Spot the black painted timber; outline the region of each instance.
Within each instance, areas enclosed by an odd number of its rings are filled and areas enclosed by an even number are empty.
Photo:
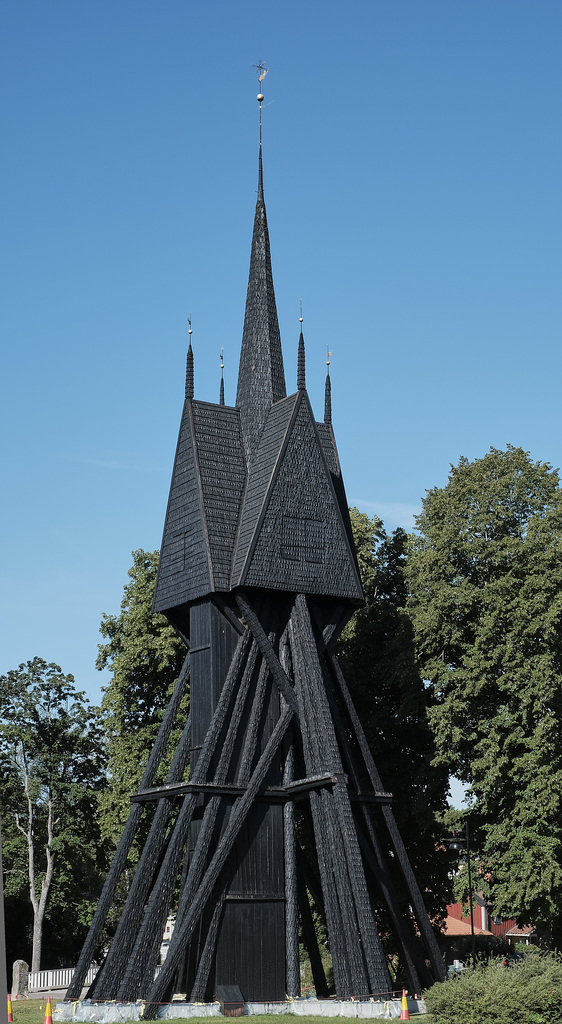
[[[140,788],[133,796],[129,820],[67,998],[77,998],[119,885],[133,872],[116,936],[89,993],[98,1000],[147,1000],[144,1017],[155,1018],[159,1006],[179,991],[197,1003],[236,991],[236,1001],[277,1001],[299,994],[299,937],[308,948],[318,996],[329,994],[310,908],[311,898],[327,930],[338,996],[386,993],[391,985],[380,934],[379,911],[394,932],[412,991],[444,974],[442,960],[391,809],[392,793],[385,792],[333,651],[339,632],[363,598],[342,476],[331,419],[331,381],[327,376],[324,422],[316,422],[306,390],[304,335],[298,339],[298,391],[287,396],[272,274],[260,148],[258,186],[236,403],[226,407],[222,385],[218,405],[194,399],[194,350],[188,349],[185,395],[166,514],[153,609],[164,614],[190,647],[190,652]],[[172,910],[177,917],[166,960],[154,978],[164,925]],[[155,776],[174,726],[180,736],[168,773]],[[136,873],[126,859],[136,833],[146,836]],[[179,714],[189,665],[190,723]]]

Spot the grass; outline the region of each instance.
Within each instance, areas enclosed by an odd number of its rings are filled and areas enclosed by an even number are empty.
[[[46,999],[33,999],[12,1001],[12,1014],[14,1024],[43,1024],[46,1007]],[[54,1010],[56,1004],[52,1001],[52,1009]]]

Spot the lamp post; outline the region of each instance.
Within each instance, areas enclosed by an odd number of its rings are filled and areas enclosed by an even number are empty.
[[[475,937],[473,915],[473,904],[472,881],[470,854],[470,835],[468,821],[465,824],[465,831],[466,841],[465,841],[467,860],[468,872],[469,898],[471,933],[472,959],[472,966],[475,970],[476,957],[475,952]],[[462,842],[454,839],[449,845],[449,849],[458,851],[462,850],[463,846]]]

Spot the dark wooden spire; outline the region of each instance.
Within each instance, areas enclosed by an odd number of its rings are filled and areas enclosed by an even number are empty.
[[[187,355],[186,366],[185,398],[194,398],[194,362],[192,346],[190,340]]]
[[[325,387],[324,424],[331,424],[332,420],[331,393],[331,378],[330,378],[329,369],[326,376]]]
[[[259,438],[271,405],[286,395],[284,371],[271,265],[269,236],[263,190],[262,152],[260,146],[258,194],[255,213],[243,335],[240,360],[236,405],[240,409],[242,430],[246,461],[250,462],[252,453],[256,451]]]
[[[303,333],[301,329],[298,346],[297,373],[297,386],[298,390],[304,390],[306,386],[305,357],[305,346]]]

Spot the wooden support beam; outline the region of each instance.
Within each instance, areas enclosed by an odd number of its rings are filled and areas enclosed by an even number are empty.
[[[349,951],[353,942],[353,930],[346,920],[350,901],[342,890],[341,865],[336,865],[337,857],[334,833],[338,832],[337,823],[333,822],[332,809],[322,801],[322,790],[310,790],[310,807],[327,928],[333,961],[336,990],[342,994],[353,991],[349,960]],[[318,741],[317,710],[309,687],[309,667],[303,656],[300,640],[300,624],[293,613],[289,623],[289,637],[292,663],[295,676],[295,688],[299,709],[299,722],[305,768],[309,777],[317,775],[327,755],[326,749],[321,747]],[[356,991],[367,988],[366,982]]]
[[[239,785],[246,786],[250,777],[254,759],[257,748],[258,735],[263,727],[262,716],[264,711],[266,695],[269,691],[270,681],[270,674],[268,665],[265,659],[262,659],[254,696],[247,726],[242,753],[240,757],[237,781]],[[272,632],[269,637],[270,643],[274,638]]]
[[[284,868],[286,901],[285,906],[285,947],[286,969],[286,992],[289,997],[296,998],[300,995],[300,969],[298,935],[298,898],[294,803],[288,800],[283,809]],[[288,749],[283,772],[283,782],[286,789],[290,786],[294,767],[294,751],[292,744]]]
[[[444,981],[446,971],[442,956],[435,938],[418,884],[412,869],[401,837],[397,827],[391,807],[383,805],[382,813],[402,871],[412,902],[417,923],[426,946],[436,978]],[[354,706],[344,676],[334,654],[328,655],[350,721],[354,729],[371,782],[375,790],[382,790],[382,784],[358,716]]]
[[[396,938],[399,943],[409,986],[415,992],[432,984],[432,977],[425,964],[421,951],[409,930],[402,913],[399,904],[397,894],[378,847],[374,851],[372,842],[368,841],[362,830],[358,827],[358,836],[363,855],[383,895]]]
[[[285,707],[273,731],[253,773],[247,791],[234,807],[226,829],[221,838],[200,886],[194,896],[188,913],[180,926],[175,928],[170,945],[169,951],[160,973],[147,997],[150,1005],[146,1007],[145,1014],[146,1019],[154,1019],[158,1011],[158,1004],[169,992],[175,972],[180,964],[186,945],[203,910],[236,839],[248,815],[256,795],[259,790],[293,716],[292,708]]]
[[[92,986],[92,991],[96,993],[96,998],[108,998],[110,992],[119,986],[131,953],[134,947],[143,912],[166,841],[167,831],[173,807],[172,801],[162,801],[158,805],[132,881],[110,950],[102,967]],[[183,775],[188,760],[191,735],[190,717],[188,718],[168,773],[168,783],[171,784]]]
[[[186,845],[193,816],[197,803],[197,794],[189,791],[184,798],[168,842],[164,857],[148,901],[137,939],[118,992],[119,999],[137,999],[141,983],[146,982],[146,992],[152,983],[152,966],[150,959],[153,944],[152,938],[156,928],[162,934],[171,903],[184,850]],[[205,781],[218,743],[223,732],[224,726],[239,679],[244,670],[251,651],[252,637],[247,630],[238,641],[222,691],[193,773],[192,782]]]
[[[353,802],[375,804],[390,804],[393,799],[393,794],[386,792],[364,791],[349,791],[349,799]]]
[[[348,887],[351,898],[349,902],[342,889],[344,926],[353,945],[348,944],[352,986],[357,992],[367,970],[367,991],[373,992],[389,990],[390,979],[376,924],[372,913],[352,811],[346,787],[343,781],[343,768],[332,716],[328,701],[316,642],[305,596],[299,593],[295,602],[295,623],[312,707],[316,709],[318,718],[318,736],[323,749],[323,756],[334,768],[339,778],[333,789],[333,804],[339,833],[338,840],[347,864],[347,872],[340,871],[343,886]],[[356,918],[356,932],[352,919],[351,906]],[[328,794],[323,791],[326,806]],[[360,936],[360,949],[356,937]]]
[[[177,878],[197,801],[196,795],[188,794],[184,799],[166,848],[165,854],[151,892],[133,951],[130,957],[116,997],[124,1001],[135,998],[132,993],[143,993],[142,984],[153,976],[153,965],[149,961],[154,931],[157,928],[162,936],[166,919],[169,913]]]
[[[169,799],[189,793],[195,793],[211,796],[225,796],[235,798],[243,795],[247,787],[232,784],[209,782],[183,782],[175,784],[168,784],[138,792],[130,797],[131,802],[146,802]],[[287,785],[262,789],[256,799],[267,800],[274,802],[285,801],[299,794],[328,785],[332,786],[342,779],[333,773],[323,773],[312,777],[298,780]],[[375,803],[386,803],[392,799],[392,794],[368,792],[350,793],[351,800]]]
[[[259,647],[263,656],[267,662],[275,682],[290,708],[295,712],[297,711],[297,703],[293,688],[277,656],[256,615],[245,597],[239,593],[236,599],[241,612]]]
[[[317,998],[324,999],[329,997],[329,990],[319,949],[317,936],[308,899],[308,895],[303,878],[299,874],[297,878],[298,886],[298,899],[305,945],[308,951]]]
[[[69,1000],[74,1000],[79,998],[108,914],[112,906],[115,893],[126,863],[142,814],[142,805],[134,805],[130,810],[128,819],[103,888],[91,925],[65,998]],[[175,725],[180,706],[187,689],[190,669],[190,656],[188,652],[184,662],[141,780],[141,787],[146,788],[151,785],[167,745],[172,729]]]
[[[206,990],[214,956],[220,920],[222,915],[225,896],[224,889],[217,897],[211,916],[203,948],[200,957],[195,979],[190,996],[190,1002],[204,1002]]]
[[[195,848],[191,857],[187,874],[180,893],[176,917],[176,929],[180,928],[196,891],[200,883],[207,865],[213,837],[222,800],[218,794],[214,794],[206,804],[202,821],[200,825]],[[213,781],[218,786],[224,786],[231,762],[250,685],[256,668],[259,647],[253,643],[240,680],[233,709],[231,713]],[[247,787],[242,790],[242,797],[245,793]]]
[[[283,786],[283,790],[287,793],[291,795],[309,791],[315,789],[328,785],[334,785],[339,781],[338,776],[331,772],[318,774],[304,779],[296,780]]]
[[[361,800],[358,810],[362,818],[366,833],[357,822],[357,835],[364,858],[371,871],[382,894],[401,950],[410,989],[415,992],[432,983],[432,978],[419,949],[404,919],[394,885],[374,827],[368,804],[376,801]],[[333,676],[325,662],[326,668],[324,679],[331,711],[354,788],[359,792],[359,782],[355,761],[351,749],[348,732],[342,720],[339,707],[335,697]],[[354,801],[354,795],[350,792],[350,799]],[[423,986],[420,982],[420,977],[424,979]]]

